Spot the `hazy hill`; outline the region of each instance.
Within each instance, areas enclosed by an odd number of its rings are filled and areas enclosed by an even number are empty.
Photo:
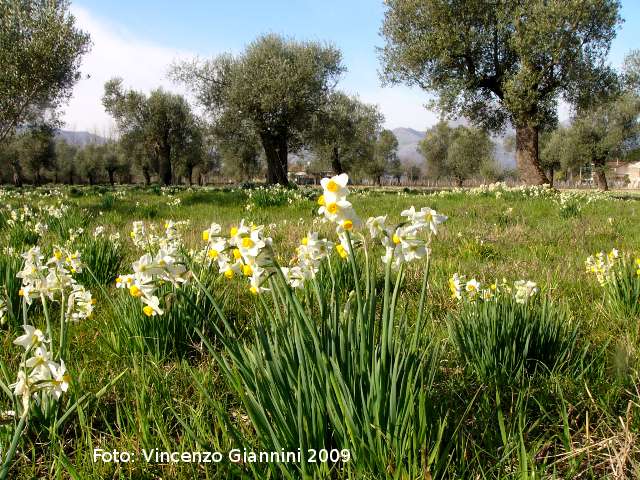
[[[425,132],[419,131],[409,128],[400,127],[392,130],[398,141],[398,154],[400,159],[403,164],[422,164],[424,160],[418,150],[418,144],[425,137]],[[495,145],[495,156],[497,163],[504,168],[511,169],[515,167],[515,160],[513,152],[507,152],[504,147],[505,136],[493,137]]]
[[[63,139],[68,143],[73,145],[82,146],[93,143],[97,144],[101,144],[106,143],[106,139],[100,136],[84,131],[58,130],[55,135],[56,139]]]

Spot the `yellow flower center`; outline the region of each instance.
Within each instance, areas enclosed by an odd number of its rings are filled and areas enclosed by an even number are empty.
[[[209,239],[209,232],[210,231],[206,230],[202,232],[202,240],[204,241],[208,241]]]
[[[19,293],[18,291],[19,296],[24,296],[24,289],[20,288],[22,289],[19,289]]]
[[[58,260],[60,260],[62,258],[62,254],[59,250],[55,250],[57,251],[54,251],[54,257]]]
[[[353,227],[353,222],[350,220],[345,220],[342,225],[345,230],[351,230]]]
[[[337,192],[340,188],[340,186],[333,180],[329,180],[326,187],[330,192]]]
[[[234,276],[234,272],[233,270],[229,268],[224,272],[224,276],[228,279],[230,279]]]
[[[119,275],[116,279],[116,283],[122,283],[122,279]]]
[[[325,199],[324,195],[320,195],[320,196],[317,201],[318,205],[322,206],[325,205]]]
[[[233,255],[236,260],[240,259],[242,257],[241,253],[239,249],[235,248],[234,250],[233,248]]]
[[[220,253],[216,250],[214,249],[210,249],[208,253],[209,258],[213,258],[211,259],[217,258],[217,257],[219,254]]]
[[[394,244],[399,244],[401,241],[400,237],[396,234],[394,233],[393,237],[392,238],[392,242],[393,240]]]
[[[252,267],[249,265],[244,265],[243,270],[243,274],[246,276],[251,276],[253,272]]]
[[[335,214],[338,210],[338,205],[335,203],[330,203],[332,204],[327,205],[326,210],[331,214]]]
[[[254,244],[253,240],[249,237],[246,237],[242,239],[242,244],[243,248],[250,248],[254,246]]]
[[[250,292],[255,295],[259,294],[258,293],[258,289],[254,286],[251,286],[250,288]]]
[[[308,239],[307,237],[303,237],[301,241],[301,244],[306,246],[308,243]]]
[[[144,315],[149,316],[149,317],[153,315],[154,311],[152,307],[148,305],[143,308]]]
[[[348,254],[345,248],[340,244],[338,244],[337,246],[336,244],[336,249],[339,255],[343,258],[347,258]]]
[[[230,236],[235,236],[238,232],[238,228],[234,226],[230,230]]]
[[[132,285],[129,289],[131,296],[135,297],[139,297],[142,295],[142,291],[140,289],[137,285]]]

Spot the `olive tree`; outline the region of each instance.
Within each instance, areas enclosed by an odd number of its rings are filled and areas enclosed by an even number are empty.
[[[90,36],[76,27],[75,18],[69,12],[69,2],[62,0],[51,1],[33,0],[1,0],[0,5],[0,144],[15,134],[17,128],[27,123],[44,108],[54,109],[69,97],[73,86],[79,78],[80,57],[89,50]],[[14,183],[21,184],[20,176],[14,164]]]
[[[516,158],[521,178],[528,183],[540,184],[549,182],[539,162],[538,149],[538,133],[541,128],[555,123],[557,100],[561,97],[574,104],[614,83],[615,73],[604,63],[617,26],[621,22],[618,0],[528,0],[489,2],[478,0],[447,2],[439,0],[388,0],[382,32],[387,42],[380,55],[384,65],[383,78],[390,82],[406,82],[437,94],[436,106],[448,116],[464,116],[475,124],[492,131],[500,131],[508,122],[516,129]]]
[[[477,128],[462,126],[453,127],[449,125],[445,121],[441,121],[426,132],[425,138],[420,142],[418,149],[425,159],[429,175],[435,178],[451,178],[458,186],[462,186],[464,181],[477,175],[482,171],[487,176],[495,176],[496,169],[494,154],[494,144],[486,131]]]
[[[314,119],[309,136],[309,144],[318,161],[331,165],[331,169],[337,174],[351,171],[364,158],[376,141],[382,127],[383,117],[376,106],[363,103],[356,97],[350,96],[342,92],[337,91],[331,93],[326,104],[319,110]]]
[[[260,37],[248,45],[240,55],[224,54],[206,61],[193,60],[174,65],[171,75],[177,80],[186,83],[194,92],[201,104],[205,107],[216,124],[222,125],[231,132],[235,129],[250,128],[259,139],[266,158],[268,183],[288,184],[288,153],[299,149],[315,115],[326,102],[344,68],[341,63],[341,53],[334,47],[316,42],[302,42],[286,39],[277,35],[271,34]]]
[[[122,79],[116,78],[105,83],[105,91],[102,101],[105,108],[115,119],[120,132],[129,141],[140,142],[144,147],[163,184],[168,185],[173,182],[173,165],[194,149],[194,142],[200,142],[197,121],[184,97],[159,89],[153,90],[148,96],[143,93],[132,90],[123,90]]]

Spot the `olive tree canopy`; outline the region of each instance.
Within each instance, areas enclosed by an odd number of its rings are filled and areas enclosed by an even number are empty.
[[[437,93],[437,104],[442,112],[450,116],[463,116],[480,126],[497,132],[508,123],[516,128],[516,158],[522,179],[529,183],[546,183],[547,179],[538,161],[538,130],[556,121],[556,101],[561,97],[573,104],[598,91],[606,90],[608,84],[615,83],[615,73],[604,63],[616,28],[621,21],[619,14],[620,5],[617,0],[525,0],[490,2],[479,0],[448,2],[440,0],[388,0],[382,31],[387,42],[381,53],[384,69],[383,78],[391,82],[405,82]]]
[[[88,51],[90,43],[89,35],[75,27],[75,18],[68,12],[69,2],[61,0],[1,0],[0,5],[0,143],[13,136],[17,128],[32,121],[34,117],[42,116],[40,112],[43,108],[53,109],[70,96],[73,86],[79,78],[79,66],[81,56]],[[21,183],[19,172],[14,170],[14,180],[17,184]]]
[[[173,171],[179,162],[198,151],[202,139],[197,120],[184,97],[159,89],[152,91],[149,95],[133,90],[124,90],[121,79],[115,78],[105,83],[105,91],[102,102],[106,110],[114,117],[125,144],[141,143],[152,167],[157,171],[161,182],[166,185],[171,184],[174,176]]]
[[[172,73],[174,78],[190,86],[200,103],[205,107],[215,123],[229,129],[250,127],[260,140],[266,157],[268,183],[288,184],[288,153],[299,149],[316,113],[324,104],[344,69],[341,62],[341,53],[334,47],[316,42],[302,42],[286,39],[277,35],[271,34],[260,37],[248,45],[240,55],[224,54],[206,61],[195,60],[175,65]]]

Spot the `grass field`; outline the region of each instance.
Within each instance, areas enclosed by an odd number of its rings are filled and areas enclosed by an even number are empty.
[[[5,313],[1,340],[0,447],[4,459],[13,439],[17,442],[7,478],[141,479],[240,478],[514,478],[640,478],[640,274],[634,263],[640,251],[640,203],[635,196],[496,187],[452,192],[352,190],[348,198],[364,225],[350,230],[351,250],[344,259],[336,249],[319,261],[316,276],[293,290],[272,264],[289,265],[302,239],[312,231],[337,243],[336,224],[321,221],[316,200],[321,190],[184,189],[78,187],[1,192],[0,241],[3,248],[0,276]],[[264,226],[263,236],[272,238],[273,257],[266,291],[255,296],[239,270],[229,279],[219,271],[210,249],[202,250],[216,233],[211,223],[221,224],[221,237],[242,220]],[[95,298],[76,322],[65,322],[66,286],[50,298],[36,294],[28,307],[19,292],[23,253],[38,244],[45,260],[77,251],[84,268],[52,261],[47,268],[62,268]],[[364,219],[386,214],[388,226],[402,222],[400,213],[411,206],[430,207],[449,218],[431,235],[427,227],[420,233],[432,252],[392,270],[380,260],[386,248],[370,236]],[[34,325],[48,335],[56,366],[63,357],[71,378],[57,401],[45,378],[25,396],[14,395],[16,378],[25,360],[25,349],[12,342],[24,332],[22,323]],[[148,249],[153,256],[166,241],[175,242],[178,271],[153,285],[163,313],[142,310],[143,302],[115,284]],[[295,452],[301,448],[301,462],[253,462],[248,457],[229,461],[229,450]],[[155,450],[170,452],[222,452],[221,462],[156,461]],[[602,282],[584,266],[588,256],[616,248],[619,256],[597,264]],[[107,462],[99,451],[131,452],[131,462]],[[519,302],[517,280],[536,282],[530,298]],[[463,276],[459,300],[449,286],[455,272]],[[327,457],[311,463],[308,449],[327,450]],[[130,236],[134,221],[144,221],[145,231]]]

